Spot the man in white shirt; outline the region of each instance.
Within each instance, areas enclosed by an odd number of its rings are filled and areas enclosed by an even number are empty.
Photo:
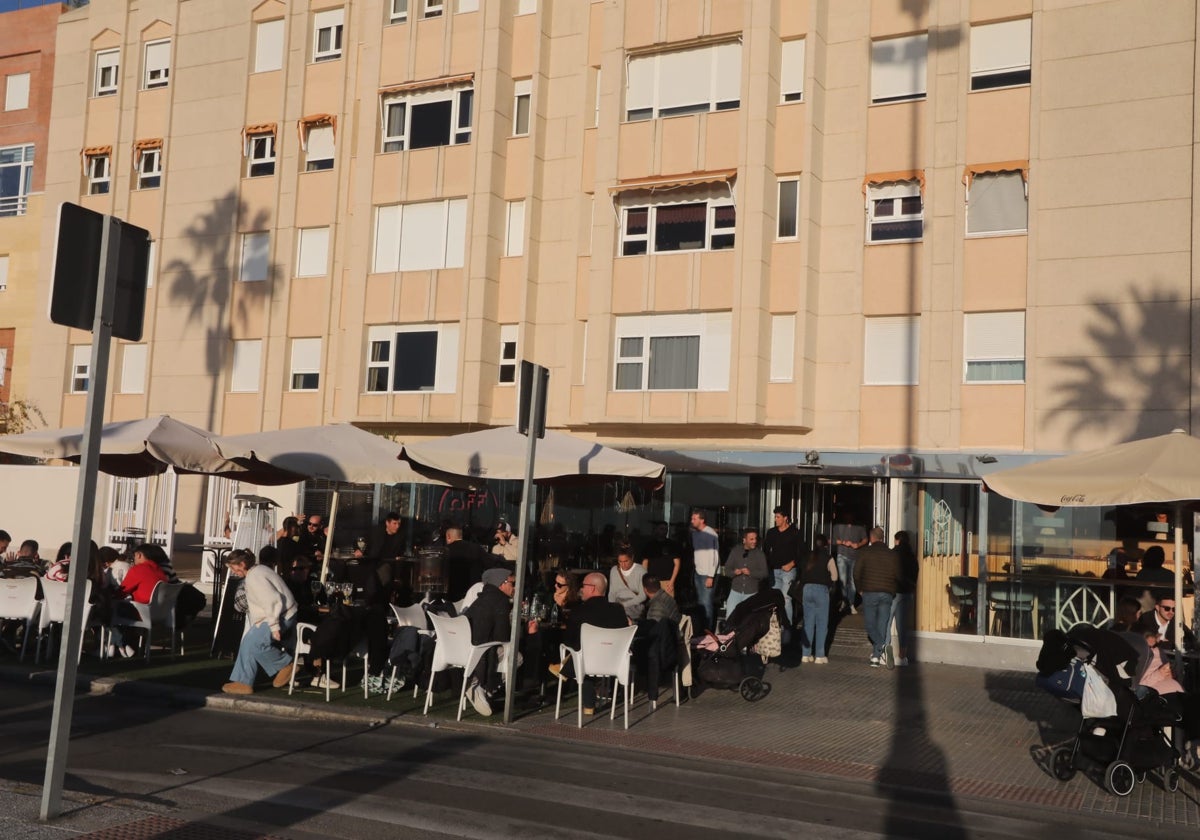
[[[719,552],[719,540],[716,531],[708,525],[705,511],[696,508],[691,515],[691,530],[695,582],[698,603],[704,608],[708,628],[712,628],[714,624],[713,591],[717,570],[720,563]]]

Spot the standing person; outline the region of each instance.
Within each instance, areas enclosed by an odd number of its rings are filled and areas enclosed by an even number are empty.
[[[901,530],[894,535],[895,544],[894,549],[899,560],[900,577],[897,583],[897,589],[891,612],[891,618],[895,625],[897,641],[896,662],[898,666],[909,666],[908,654],[910,634],[909,624],[914,611],[916,585],[919,572],[919,564],[911,543],[909,532]]]
[[[679,545],[669,537],[669,527],[667,522],[661,520],[653,523],[653,536],[646,541],[641,553],[641,564],[647,574],[656,577],[660,582],[662,590],[674,598],[677,578],[682,564],[682,551]]]
[[[693,550],[694,575],[698,603],[704,609],[707,628],[712,628],[714,624],[713,591],[719,563],[719,539],[717,533],[707,522],[707,514],[701,509],[693,509],[691,516],[691,534]]]
[[[242,638],[229,681],[221,689],[226,694],[251,695],[259,667],[273,677],[273,687],[280,688],[289,683],[294,665],[293,659],[279,646],[294,630],[298,609],[295,599],[284,581],[276,572],[262,565],[256,565],[253,551],[238,549],[231,552],[226,560],[229,574],[243,579],[247,605],[247,622],[249,629]]]
[[[455,525],[446,529],[444,558],[447,594],[448,599],[452,601],[462,600],[472,585],[482,580],[483,571],[489,566],[488,553],[482,546],[464,539],[462,529]]]
[[[869,661],[871,667],[877,667],[883,662],[885,647],[889,644],[891,608],[900,574],[899,558],[895,552],[885,544],[883,528],[873,527],[870,532],[868,545],[858,552],[854,565],[855,586],[862,596],[864,619],[868,636],[872,644],[872,654]]]
[[[401,519],[399,514],[393,511],[386,513],[383,522],[368,536],[364,550],[356,549],[354,553],[356,557],[368,557],[389,565],[395,560],[404,555],[404,540],[401,530]]]
[[[311,567],[311,553],[302,548],[301,540],[308,540],[307,534],[301,534],[301,525],[296,517],[290,516],[284,519],[277,545],[277,570],[281,576],[290,581],[301,583],[307,580],[309,568]]]
[[[803,613],[802,658],[803,663],[827,664],[827,635],[829,622],[830,592],[838,577],[836,562],[830,555],[827,538],[823,535],[816,535],[813,547],[800,571]]]
[[[854,615],[858,612],[856,606],[857,578],[854,571],[858,550],[867,544],[868,540],[864,527],[855,524],[853,512],[846,508],[841,514],[832,531],[833,543],[836,548],[836,562],[839,580],[841,581],[849,612]]]
[[[794,607],[789,591],[797,573],[797,564],[804,554],[804,549],[799,531],[793,526],[788,510],[783,506],[775,506],[774,511],[774,527],[767,532],[763,540],[763,547],[774,582],[773,587],[782,593],[785,601],[786,624],[783,630],[783,642],[787,644],[794,621]]]
[[[731,549],[723,568],[723,574],[732,580],[729,594],[726,600],[726,616],[731,615],[737,605],[758,592],[760,584],[769,574],[767,557],[758,546],[758,533],[756,528],[750,527],[743,530],[741,545]]]

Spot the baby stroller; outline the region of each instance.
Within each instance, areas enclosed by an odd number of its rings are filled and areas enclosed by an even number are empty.
[[[726,623],[725,633],[717,634],[710,631],[693,639],[692,661],[696,679],[704,686],[738,691],[744,700],[757,703],[771,692],[771,684],[763,679],[767,658],[754,648],[770,631],[776,608],[774,600],[756,595],[740,604]]]
[[[1077,771],[1091,765],[1104,768],[1104,785],[1114,795],[1127,797],[1151,770],[1159,774],[1166,789],[1174,792],[1179,786],[1179,756],[1164,728],[1179,725],[1179,718],[1154,691],[1134,693],[1119,677],[1119,671],[1100,666],[1096,656],[1125,656],[1120,646],[1128,644],[1117,633],[1090,628],[1082,634],[1077,627],[1069,636],[1058,631],[1048,634],[1038,661],[1039,673],[1037,685],[1081,710],[1081,721],[1075,737],[1069,743],[1055,747],[1050,757],[1050,771],[1060,781],[1070,781]],[[1052,671],[1068,650],[1071,657],[1065,666]]]

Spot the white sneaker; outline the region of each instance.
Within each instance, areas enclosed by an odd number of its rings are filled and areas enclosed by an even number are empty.
[[[908,657],[903,657],[896,661],[896,666],[907,666],[910,664]]]
[[[874,655],[869,658],[869,663],[871,667],[880,667],[880,658]]]
[[[324,672],[318,676],[313,678],[310,684],[313,688],[323,689],[327,688],[335,690],[340,688],[340,683],[328,677]]]
[[[132,658],[136,652],[132,646],[125,644],[118,651],[121,657],[126,658]]]
[[[827,657],[821,656],[823,657],[815,657],[815,664],[828,664],[829,661]]]
[[[810,655],[802,656],[802,663],[811,663],[815,662],[815,657]]]
[[[467,693],[468,698],[478,714],[485,717],[491,716],[493,712],[485,692],[479,684],[475,684],[469,688]]]
[[[857,614],[858,612],[855,606],[851,605],[850,609],[850,613],[853,614]]]

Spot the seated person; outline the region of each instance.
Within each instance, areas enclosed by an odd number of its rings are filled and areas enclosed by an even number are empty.
[[[388,663],[389,649],[388,598],[391,592],[392,578],[391,563],[381,562],[377,556],[363,556],[357,565],[350,567],[349,577],[353,586],[352,597],[361,611],[361,629],[367,641],[368,669],[366,680],[369,693],[385,693],[383,672]]]
[[[574,650],[579,650],[581,645],[581,628],[585,624],[612,629],[629,626],[630,621],[620,605],[609,601],[606,596],[608,581],[602,572],[590,572],[584,579],[580,592],[582,600],[571,611],[563,637],[563,644]],[[591,679],[583,681],[581,701],[584,715],[594,715],[596,702],[596,687]],[[563,681],[574,676],[572,660],[550,666],[551,673]]]
[[[29,539],[22,542],[18,550],[15,554],[10,553],[5,556],[2,576],[8,578],[15,578],[33,576],[40,573],[43,563],[39,556],[39,543],[35,540]]]
[[[1157,590],[1154,597],[1154,607],[1138,616],[1134,627],[1138,632],[1153,633],[1157,636],[1157,646],[1163,650],[1174,651],[1176,604],[1173,592]],[[1195,640],[1191,629],[1184,625],[1183,630],[1184,650],[1191,650],[1195,648]]]
[[[514,589],[514,578],[509,570],[494,567],[483,572],[482,586],[478,595],[465,613],[471,625],[471,643],[475,645],[497,642],[509,643],[511,639],[511,602]],[[485,654],[469,678],[467,697],[479,714],[486,717],[492,714],[491,699],[499,693],[501,682],[499,670],[501,657],[494,647]]]
[[[170,583],[166,573],[145,553],[139,549],[133,553],[133,565],[125,576],[118,590],[119,597],[143,604],[149,604],[155,587],[160,583]],[[118,654],[126,658],[134,656],[134,649],[125,643],[122,627],[114,624],[110,628],[110,638],[106,656],[111,658]],[[116,600],[113,605],[113,616],[133,620],[140,620],[140,613],[122,600]]]
[[[645,668],[647,679],[647,693],[652,710],[656,709],[660,676],[674,668],[677,662],[678,642],[678,628],[681,612],[674,598],[663,589],[657,577],[647,574],[643,579],[643,586],[648,598],[645,618],[638,622],[638,644],[636,656]]]
[[[635,565],[632,549],[626,545],[619,548],[616,563],[610,571],[608,582],[608,600],[621,606],[630,620],[635,622],[642,618],[645,612],[646,594],[641,583],[646,573],[644,566]]]

